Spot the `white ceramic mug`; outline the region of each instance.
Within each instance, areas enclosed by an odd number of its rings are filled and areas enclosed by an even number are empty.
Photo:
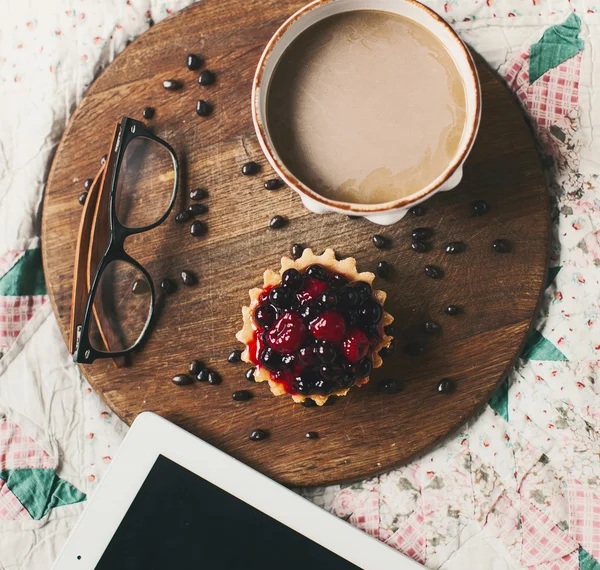
[[[315,213],[335,212],[364,217],[377,224],[388,225],[399,221],[411,207],[423,201],[435,193],[454,188],[461,181],[463,164],[473,145],[479,125],[481,113],[480,86],[477,71],[469,51],[449,25],[439,16],[415,0],[316,0],[291,16],[277,31],[267,45],[260,59],[254,79],[252,93],[252,113],[255,129],[262,149],[270,163],[282,179],[299,194],[306,208]],[[267,128],[266,114],[268,88],[278,62],[286,49],[303,31],[323,19],[335,14],[357,10],[377,10],[395,13],[410,19],[425,27],[441,41],[452,57],[463,80],[466,96],[466,124],[455,156],[445,169],[433,182],[411,195],[390,202],[378,204],[355,204],[328,199],[304,184],[293,175],[279,157]]]

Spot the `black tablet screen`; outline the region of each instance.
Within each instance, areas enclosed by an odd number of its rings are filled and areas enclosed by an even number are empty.
[[[225,570],[313,570],[324,568],[331,570],[354,569],[358,567],[165,457],[159,456],[106,549],[96,568],[98,570],[188,570],[220,569]]]

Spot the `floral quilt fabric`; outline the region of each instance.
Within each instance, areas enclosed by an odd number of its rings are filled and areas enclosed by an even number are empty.
[[[498,71],[521,103],[539,144],[552,201],[553,236],[550,271],[542,309],[520,360],[484,410],[437,449],[399,469],[361,483],[298,491],[329,511],[430,568],[473,569],[600,570],[600,230],[600,72],[600,4],[583,0],[430,0],[426,3],[439,12]],[[57,0],[40,3],[32,0],[6,0],[0,25],[0,286],[0,569],[48,569],[113,457],[126,429],[77,372],[62,340],[46,294],[39,247],[40,206],[49,165],[67,121],[91,81],[128,43],[150,26],[190,3],[184,0]]]

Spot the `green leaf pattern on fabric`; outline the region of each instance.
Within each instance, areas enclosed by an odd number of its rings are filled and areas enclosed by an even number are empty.
[[[47,293],[45,283],[42,264],[40,248],[36,248],[25,251],[24,255],[0,278],[0,296],[15,296],[44,295]]]
[[[489,405],[496,413],[507,421],[509,421],[508,402],[508,379],[505,379],[489,401]]]
[[[594,558],[585,550],[581,546],[579,549],[579,570],[600,570],[600,563]]]
[[[86,500],[86,495],[65,480],[57,476],[54,469],[38,468],[21,468],[0,471],[0,479],[5,480],[8,488],[17,498],[34,520],[39,520],[47,514],[50,509],[80,502]]]
[[[539,41],[531,46],[529,66],[529,83],[532,84],[548,71],[560,65],[560,64],[573,57],[583,50],[584,44],[583,40],[578,37],[581,24],[581,20],[576,14],[572,13],[563,24],[553,26],[547,29]]]
[[[542,335],[539,331],[533,329],[531,332],[521,356],[522,359],[544,361],[568,361],[568,359],[557,347],[544,337]]]

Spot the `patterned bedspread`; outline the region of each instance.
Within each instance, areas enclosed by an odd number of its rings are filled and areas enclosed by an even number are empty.
[[[550,272],[541,313],[520,360],[483,411],[437,449],[402,468],[361,483],[300,491],[320,506],[430,567],[452,570],[478,569],[600,570],[600,194],[600,2],[580,0],[430,0],[426,3],[435,9],[502,75],[522,104],[540,145],[552,201],[553,237]],[[183,0],[4,0],[0,28],[0,569],[48,569],[119,446],[127,427],[102,403],[74,366],[61,337],[46,294],[40,251],[41,198],[51,159],[71,113],[95,76],[136,36],[190,2]]]

